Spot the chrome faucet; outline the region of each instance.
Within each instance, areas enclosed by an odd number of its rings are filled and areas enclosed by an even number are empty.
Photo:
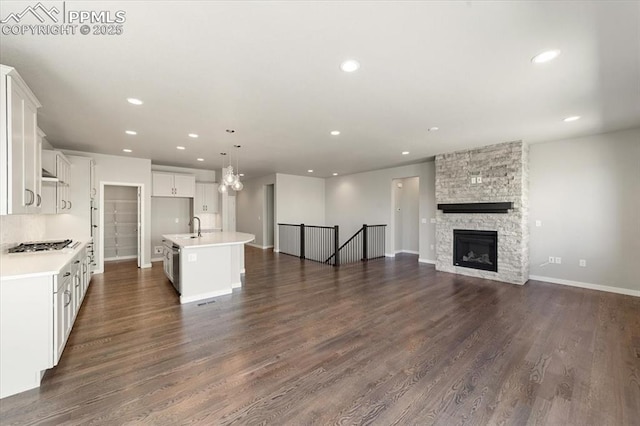
[[[194,219],[197,219],[198,223],[197,234],[198,237],[201,237],[201,222],[199,217],[195,216],[194,216],[189,223],[189,226],[191,226],[193,222]]]

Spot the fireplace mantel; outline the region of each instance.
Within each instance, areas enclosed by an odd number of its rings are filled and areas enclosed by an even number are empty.
[[[463,203],[441,204],[437,205],[438,210],[442,210],[445,213],[508,213],[513,207],[513,202],[486,202],[484,203]]]

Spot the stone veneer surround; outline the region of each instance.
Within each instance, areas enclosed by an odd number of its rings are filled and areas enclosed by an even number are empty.
[[[528,146],[520,141],[493,145],[477,149],[438,155],[435,160],[436,176],[436,203],[512,202],[514,207],[505,214],[484,213],[464,214],[447,214],[437,210],[436,241],[436,270],[519,284],[527,283],[529,273],[528,224]],[[498,231],[498,272],[478,270],[453,265],[453,229]],[[471,178],[481,176],[482,183],[471,184]]]

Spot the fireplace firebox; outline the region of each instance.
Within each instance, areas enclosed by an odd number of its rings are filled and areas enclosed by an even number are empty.
[[[453,264],[456,266],[498,272],[497,244],[497,231],[463,230],[453,230],[454,235],[453,256]]]

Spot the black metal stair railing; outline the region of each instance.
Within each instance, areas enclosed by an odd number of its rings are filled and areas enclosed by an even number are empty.
[[[384,257],[385,253],[385,237],[386,225],[364,225],[345,242],[339,247],[339,226],[320,226],[300,224],[279,224],[279,252],[314,261],[337,266],[344,264]]]

